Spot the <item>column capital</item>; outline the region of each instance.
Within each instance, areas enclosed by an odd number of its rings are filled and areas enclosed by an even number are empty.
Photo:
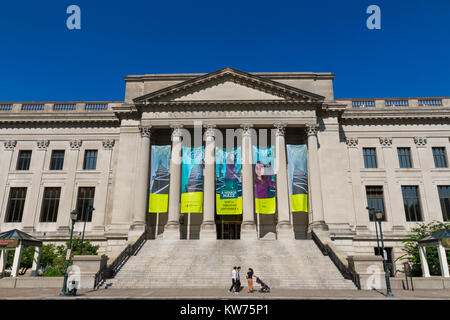
[[[250,130],[253,126],[253,124],[247,123],[243,124],[240,125],[240,126],[243,130],[243,136],[251,136],[251,134]]]
[[[356,137],[346,137],[345,140],[345,142],[348,148],[357,148],[358,142],[358,138]]]
[[[4,146],[5,150],[12,151],[13,151],[17,144],[17,140],[7,140],[9,141],[4,141]]]
[[[43,151],[47,150],[48,147],[50,142],[49,140],[41,140],[37,141],[37,146],[38,150],[42,150]]]
[[[416,136],[415,138],[414,136],[414,143],[415,143],[417,147],[425,147],[427,143],[427,138],[425,137],[420,137]]]
[[[171,139],[173,140],[175,138],[182,137],[182,133],[181,128],[182,130],[183,126],[182,124],[171,124],[170,127],[173,131],[172,132]]]
[[[207,138],[209,137],[213,137],[213,139],[215,135],[215,131],[216,125],[212,124],[205,124],[204,126],[205,130],[206,128],[205,135]]]
[[[283,136],[285,135],[285,131],[287,124],[285,123],[275,123],[274,126],[277,130],[276,131],[276,136]]]
[[[380,143],[382,146],[383,147],[391,147],[392,145],[392,140],[394,140],[390,137],[380,137],[379,139]]]
[[[316,123],[306,123],[305,125],[308,137],[309,136],[316,136],[318,131],[319,125]]]
[[[139,126],[139,130],[140,132],[142,137],[150,138],[151,136],[151,130],[152,126],[150,125],[141,125]]]
[[[79,150],[82,145],[82,140],[80,139],[72,139],[74,140],[70,140],[69,145],[70,143],[70,148],[74,150]]]
[[[103,149],[108,150],[112,150],[115,144],[115,140],[113,139],[104,139],[102,142]]]

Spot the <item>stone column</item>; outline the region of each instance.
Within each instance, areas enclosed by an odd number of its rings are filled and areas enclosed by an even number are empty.
[[[17,277],[20,267],[22,257],[23,247],[24,247],[23,244],[19,244],[17,248],[15,250],[12,269],[11,273],[11,277]]]
[[[172,139],[172,147],[170,165],[170,176],[168,221],[164,228],[163,239],[166,240],[179,240],[180,238],[179,222],[181,193],[181,178],[182,148],[182,130],[181,132],[182,125],[172,125],[173,131],[171,139]]]
[[[134,198],[134,208],[133,220],[128,237],[130,242],[130,238],[137,239],[146,229],[146,216],[148,199],[149,189],[150,152],[151,126],[138,126],[141,134],[140,153],[137,168],[137,179]]]
[[[4,141],[3,146],[4,144],[4,147],[3,152],[0,152],[0,165],[2,169],[1,171],[0,169],[0,185],[5,186],[6,186],[11,165],[12,158],[15,146],[17,145],[17,141],[15,140],[11,140],[7,141]],[[4,199],[4,191],[5,193],[7,188],[3,187],[4,188],[0,188],[0,199]]]
[[[317,135],[318,125],[314,123],[306,124],[306,128],[308,137],[307,144],[308,142],[308,179],[310,194],[310,207],[312,218],[309,226],[314,230],[324,231],[328,229],[324,220],[324,216],[321,181],[320,174],[320,168],[318,154],[318,146]]]
[[[1,279],[4,275],[4,273],[6,265],[7,260],[8,252],[7,250],[0,250],[0,277]]]
[[[449,271],[448,264],[445,247],[443,246],[441,241],[439,241],[439,244],[437,248],[440,264],[441,276],[444,277],[450,277]]]
[[[422,273],[422,277],[430,277],[429,268],[427,260],[426,251],[426,247],[422,246],[419,245],[419,254],[421,263]]]
[[[252,239],[257,239],[256,225],[254,219],[254,190],[253,171],[252,150],[251,129],[252,125],[245,124],[240,126],[243,128],[242,141],[242,185],[243,207],[243,221],[241,227],[241,232],[240,239],[245,240]]]
[[[39,269],[40,265],[41,248],[40,246],[36,246],[33,258],[32,268],[31,272],[31,276],[37,276],[37,273]]]
[[[278,223],[276,227],[278,239],[295,239],[293,228],[290,217],[290,211],[289,204],[290,206],[289,195],[286,160],[285,131],[286,124],[276,124],[274,125],[277,129],[276,132],[275,145],[276,151],[275,155],[276,183],[277,205]]]
[[[215,141],[214,137],[215,133],[215,125],[206,125],[205,140],[205,156],[204,179],[203,212],[203,220],[200,232],[200,239],[216,239],[215,210]]]

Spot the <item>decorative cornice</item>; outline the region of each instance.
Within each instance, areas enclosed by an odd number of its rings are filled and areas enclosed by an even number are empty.
[[[139,126],[139,130],[140,132],[142,137],[150,138],[151,136],[151,126],[149,125],[145,126]]]
[[[4,146],[5,150],[12,151],[13,151],[17,144],[17,140],[9,140],[4,142]]]
[[[319,125],[315,123],[309,123],[305,124],[305,125],[308,137],[309,136],[316,136],[318,131]]]
[[[308,101],[323,101],[325,97],[300,89],[278,82],[267,79],[232,68],[224,68],[201,76],[193,78],[171,86],[133,99],[134,103],[147,103],[151,101],[159,101],[163,100],[167,101],[169,96],[178,95],[188,92],[194,88],[202,87],[207,83],[224,79],[227,81],[232,81],[239,84],[262,91],[269,92],[272,94],[291,100]]]
[[[80,139],[74,139],[69,142],[70,146],[71,149],[75,150],[79,150],[82,145],[82,140]]]
[[[383,147],[391,147],[392,145],[392,140],[394,140],[390,137],[380,137],[379,139],[380,143],[382,146]]]
[[[105,150],[111,150],[113,149],[115,144],[115,140],[113,139],[105,139],[102,141],[102,145]]]
[[[425,137],[420,137],[416,136],[415,138],[414,136],[414,143],[415,143],[417,147],[426,147],[427,142],[427,138]]]
[[[346,137],[345,139],[345,143],[346,143],[348,148],[357,148],[358,144],[358,138],[356,137]]]
[[[37,146],[38,150],[43,150],[43,151],[47,150],[48,147],[50,142],[49,140],[41,140],[37,141]]]

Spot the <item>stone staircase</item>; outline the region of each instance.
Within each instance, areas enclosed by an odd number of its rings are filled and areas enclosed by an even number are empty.
[[[274,240],[270,241],[226,240],[148,240],[136,256],[132,256],[113,279],[106,281],[114,288],[157,288],[222,287],[228,289],[231,284],[231,271],[233,266],[241,266],[241,283],[245,288],[247,284],[245,276],[249,267],[253,268],[255,274],[272,288],[311,289],[357,289],[352,281],[344,279],[328,256],[324,256],[312,240]],[[254,278],[254,286],[256,290],[260,288]]]

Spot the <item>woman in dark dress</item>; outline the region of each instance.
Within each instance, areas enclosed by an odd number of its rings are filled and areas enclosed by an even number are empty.
[[[254,291],[253,288],[253,279],[252,281],[253,275],[254,273],[252,268],[249,268],[248,271],[247,275],[248,287],[248,292],[251,293]]]

